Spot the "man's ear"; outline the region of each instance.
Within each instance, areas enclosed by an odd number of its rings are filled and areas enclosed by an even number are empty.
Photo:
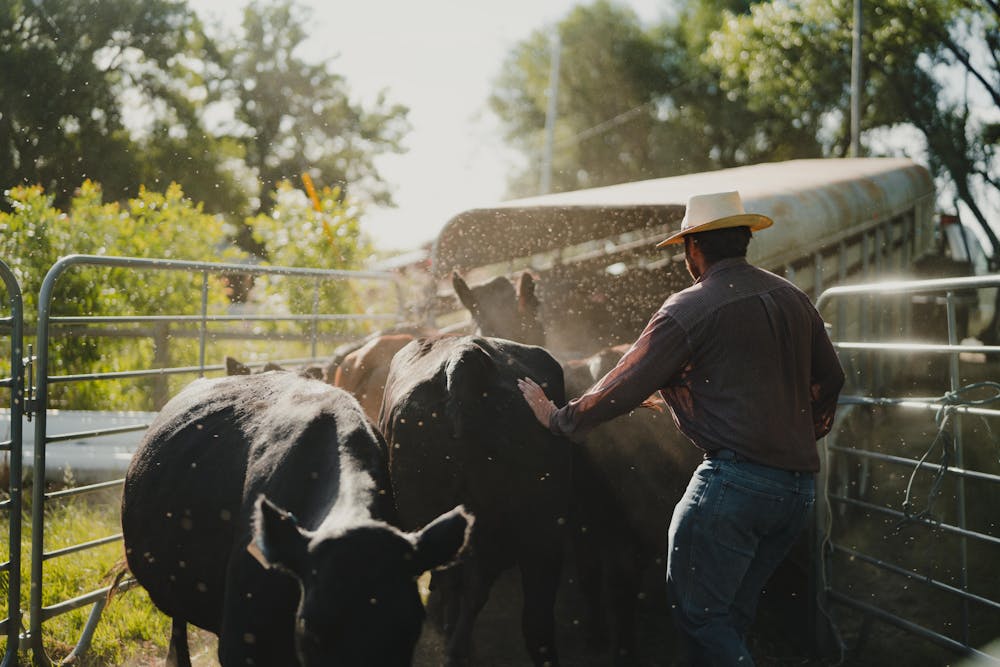
[[[455,292],[463,306],[475,317],[478,312],[478,303],[475,297],[465,281],[456,271],[452,275],[452,284]]]
[[[309,539],[308,535],[298,526],[294,516],[274,504],[261,494],[255,503],[253,515],[253,527],[251,541],[247,548],[251,555],[265,568],[276,567],[297,574],[303,572]]]
[[[418,532],[411,534],[415,542],[415,568],[414,575],[419,575],[428,570],[443,568],[452,564],[460,558],[468,545],[475,517],[461,505],[435,519]]]

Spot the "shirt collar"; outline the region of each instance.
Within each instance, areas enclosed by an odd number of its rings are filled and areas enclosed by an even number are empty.
[[[722,273],[732,268],[747,265],[748,263],[745,257],[733,257],[720,260],[712,264],[699,278],[695,283],[700,283],[717,274]]]

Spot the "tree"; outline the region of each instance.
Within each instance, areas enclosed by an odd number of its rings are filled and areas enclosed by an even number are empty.
[[[230,205],[240,196],[232,178],[223,169],[225,155],[201,126],[198,78],[194,67],[206,46],[199,23],[182,2],[171,0],[47,0],[43,2],[12,1],[3,4],[0,14],[0,95],[4,102],[0,117],[0,187],[41,185],[60,207],[67,205],[77,186],[87,178],[101,181],[106,191],[122,198],[136,195],[142,182],[183,183],[218,209]]]
[[[337,188],[321,187],[313,204],[302,191],[283,180],[273,194],[273,206],[268,214],[259,214],[247,222],[247,226],[253,230],[256,243],[265,251],[270,263],[279,266],[348,270],[359,269],[371,251],[371,243],[362,235],[360,221],[361,209]],[[279,295],[287,302],[290,312],[309,313],[316,307],[323,313],[350,312],[364,312],[364,305],[349,286],[342,282],[325,281],[318,285],[318,294],[314,295],[314,285],[311,280],[304,286],[302,280],[270,277],[264,280],[264,291]]]
[[[1000,7],[992,0],[983,3],[970,0],[886,0],[863,4],[865,100],[862,129],[870,133],[907,124],[917,129],[924,138],[928,164],[944,190],[953,192],[956,207],[960,201],[981,225],[997,257],[1000,247],[983,207],[984,193],[1000,194],[1000,180],[996,179],[997,123],[988,119],[1000,108]],[[712,36],[707,60],[724,72],[722,84],[729,94],[745,100],[750,109],[777,108],[782,114],[811,127],[831,155],[844,155],[849,141],[845,109],[849,108],[851,2],[810,0],[795,3],[778,0],[755,5],[747,16],[729,15],[720,31]],[[909,148],[895,147],[899,153]]]
[[[241,35],[229,38],[223,51],[226,89],[222,97],[235,107],[235,125],[229,132],[245,146],[245,161],[259,181],[259,193],[273,193],[281,181],[297,181],[301,173],[308,172],[320,183],[338,188],[341,194],[376,203],[391,203],[390,191],[373,164],[376,157],[384,153],[402,152],[401,142],[409,128],[405,106],[389,103],[385,94],[380,95],[368,109],[350,100],[345,78],[331,71],[325,63],[314,64],[303,61],[298,52],[306,36],[307,18],[299,6],[286,0],[270,3],[253,1],[245,9]],[[262,195],[257,210],[267,213],[272,201]]]
[[[512,179],[510,190],[517,195],[536,194],[539,181],[539,166],[543,148],[550,71],[553,54],[552,37],[557,32],[561,47],[552,178],[553,191],[616,183],[650,176],[650,129],[655,120],[655,101],[666,85],[659,64],[662,57],[661,48],[644,33],[634,12],[605,0],[599,0],[591,5],[575,7],[553,30],[539,29],[513,48],[505,60],[488,103],[505,125],[505,138],[523,152],[530,166]]]
[[[209,212],[224,214],[236,223],[271,206],[270,194],[282,179],[294,180],[307,170],[317,180],[365,202],[391,203],[391,192],[373,164],[378,154],[401,151],[400,142],[409,128],[404,107],[389,102],[384,94],[368,108],[350,101],[346,81],[323,64],[307,63],[298,53],[305,36],[306,17],[291,1],[253,2],[246,9],[241,34],[210,36],[183,0],[11,0],[0,7],[0,187],[40,185],[58,207],[67,207],[77,186],[87,178],[101,183],[105,193],[120,200],[137,195],[143,183],[155,190],[166,190],[174,181]],[[238,224],[233,227],[243,248],[261,255],[250,231]]]
[[[224,224],[218,217],[206,214],[173,183],[162,194],[144,189],[126,202],[105,202],[101,186],[89,181],[76,190],[66,210],[54,205],[55,197],[38,186],[16,186],[6,193],[7,212],[0,210],[0,256],[10,265],[22,289],[26,317],[32,318],[38,309],[37,299],[44,276],[60,257],[71,254],[153,257],[208,261],[236,261],[241,256],[227,244]],[[141,274],[142,289],[135,289],[138,275],[133,271],[78,266],[59,276],[50,310],[56,316],[180,314],[197,315],[201,304],[190,295],[200,293],[200,277],[174,272],[151,271]],[[84,331],[74,336],[53,336],[50,352],[52,374],[66,374],[150,367],[155,353],[151,340],[97,337]],[[96,387],[92,382],[71,387],[53,384],[52,405],[82,409],[115,403],[121,408],[150,409],[150,393]],[[208,303],[217,312],[227,307],[223,281],[213,276]],[[189,363],[197,359],[196,350],[190,349]],[[26,331],[34,329],[30,320]]]
[[[676,16],[655,29],[655,38],[663,44],[666,57],[663,64],[665,74],[671,82],[669,95],[660,100],[662,121],[652,141],[660,150],[665,161],[672,155],[670,174],[706,171],[762,162],[821,156],[822,150],[812,127],[771,107],[750,108],[744,99],[721,86],[722,73],[716,65],[702,57],[709,44],[712,33],[719,28],[727,15],[745,15],[756,2],[752,0],[694,0],[681,5]]]
[[[747,0],[704,0],[683,4],[672,19],[649,29],[642,28],[633,12],[604,0],[573,9],[556,27],[562,46],[555,141],[553,185],[563,190],[736,166],[761,161],[820,155],[820,147],[810,126],[800,125],[766,108],[748,109],[746,102],[720,87],[720,71],[700,58],[712,31],[720,25],[724,10],[747,11]],[[512,195],[534,194],[543,142],[551,55],[550,31],[538,30],[514,48],[508,56],[496,81],[490,103],[506,128],[506,138],[524,154],[530,167],[511,178]]]

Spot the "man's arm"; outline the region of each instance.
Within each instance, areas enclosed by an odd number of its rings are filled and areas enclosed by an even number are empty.
[[[812,410],[815,436],[817,440],[828,434],[832,427],[839,395],[845,381],[845,376],[835,349],[818,314],[816,317],[818,324],[814,327],[811,374],[811,388]]]
[[[580,436],[600,424],[635,409],[666,384],[667,380],[687,361],[690,354],[686,333],[662,308],[653,317],[637,340],[619,361],[617,365],[583,395],[557,410],[537,384],[526,379],[518,382],[521,390],[538,420],[555,433],[568,436]]]

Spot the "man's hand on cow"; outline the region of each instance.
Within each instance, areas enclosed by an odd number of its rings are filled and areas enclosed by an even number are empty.
[[[546,428],[548,428],[551,415],[556,411],[556,406],[546,395],[542,387],[529,378],[523,378],[518,380],[518,386],[537,420]]]

